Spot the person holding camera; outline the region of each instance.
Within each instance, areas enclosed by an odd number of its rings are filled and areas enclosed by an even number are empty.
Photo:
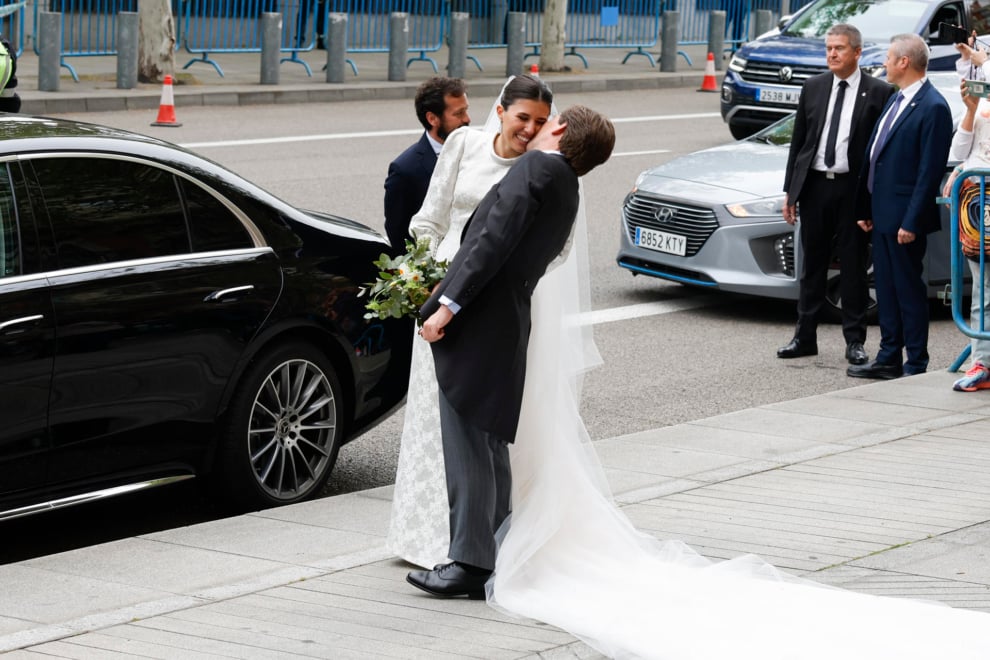
[[[957,70],[962,78],[960,88],[966,111],[958,126],[950,148],[949,159],[963,161],[954,170],[943,187],[943,196],[950,196],[954,183],[962,171],[978,168],[990,168],[990,101],[970,94],[967,79],[990,80],[987,50],[962,43],[956,45],[961,55],[957,63]],[[981,267],[978,254],[967,258],[972,279],[971,310],[970,327],[975,330],[990,331],[990,270]],[[953,384],[953,390],[967,392],[990,388],[990,340],[973,338],[971,342],[971,368]]]

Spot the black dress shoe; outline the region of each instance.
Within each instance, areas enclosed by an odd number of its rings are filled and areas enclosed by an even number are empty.
[[[801,340],[795,337],[786,345],[777,350],[777,357],[786,359],[807,356],[812,356],[818,354],[817,344]]]
[[[435,596],[446,598],[465,596],[471,599],[485,599],[485,593],[484,586],[491,574],[490,572],[475,574],[470,573],[455,562],[451,562],[431,571],[421,570],[411,571],[407,576],[407,582],[420,589]]]
[[[851,366],[847,368],[847,375],[851,377],[886,380],[900,378],[903,374],[903,368],[900,366],[883,364],[872,361],[867,364]]]
[[[868,361],[868,357],[861,342],[850,342],[847,346],[845,355],[848,362],[853,365],[859,365],[864,364]]]

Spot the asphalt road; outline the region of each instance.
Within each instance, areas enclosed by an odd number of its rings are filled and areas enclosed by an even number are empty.
[[[561,107],[580,102],[605,112],[616,121],[617,143],[612,160],[585,178],[594,310],[620,309],[634,318],[595,324],[595,338],[605,363],[586,378],[582,411],[591,436],[596,440],[716,415],[753,406],[818,394],[861,384],[845,375],[844,345],[838,325],[820,329],[818,357],[779,361],[774,350],[790,338],[795,318],[793,303],[709,293],[643,276],[635,277],[615,265],[621,202],[641,170],[695,150],[732,140],[718,115],[718,96],[677,89],[577,95],[557,100]],[[298,206],[331,211],[382,229],[382,184],[389,161],[419,136],[409,100],[347,103],[232,107],[181,108],[181,128],[150,127],[154,117],[145,112],[87,113],[74,118],[134,130],[186,145],[227,166]],[[13,561],[151,531],[188,524],[223,515],[192,483],[117,501],[6,523],[0,562]],[[389,484],[394,480],[402,415],[400,411],[340,451],[337,467],[324,493],[329,495]],[[945,314],[932,322],[931,369],[947,368],[966,343]],[[492,99],[471,98],[473,121],[483,123]],[[645,303],[668,303],[671,311],[637,316]],[[875,352],[878,332],[871,328],[866,350]]]

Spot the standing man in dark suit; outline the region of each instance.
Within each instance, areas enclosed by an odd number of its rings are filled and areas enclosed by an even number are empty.
[[[426,195],[430,180],[437,161],[437,156],[447,136],[454,130],[470,123],[466,87],[463,80],[438,76],[427,80],[418,87],[414,102],[416,114],[425,131],[421,138],[390,163],[386,180],[384,204],[386,233],[394,256],[405,252],[405,240],[410,237],[408,229],[412,217],[420,208]]]
[[[451,543],[448,555],[453,561],[430,571],[412,571],[406,580],[418,588],[441,597],[462,596],[484,598],[484,585],[495,565],[495,533],[509,512],[511,478],[507,446],[515,440],[523,394],[531,320],[530,307],[532,294],[551,261],[562,251],[572,230],[579,204],[578,178],[608,159],[615,143],[614,127],[608,119],[584,106],[574,106],[550,118],[502,180],[482,200],[465,230],[463,241],[443,281],[420,311],[425,320],[421,333],[432,344],[440,392],[441,431],[450,508]]]
[[[855,192],[869,137],[893,89],[889,84],[862,73],[858,64],[862,49],[862,36],[857,28],[848,24],[837,24],[826,33],[825,44],[829,72],[809,78],[804,84],[797,111],[784,183],[785,199],[784,218],[790,224],[796,224],[800,205],[800,242],[803,256],[800,280],[797,327],[791,342],[777,350],[777,358],[792,358],[817,354],[817,328],[820,312],[825,303],[827,274],[832,261],[833,244],[840,263],[840,289],[843,333],[846,343],[845,357],[850,364],[864,364],[868,359],[864,347],[866,336],[866,310],[868,302],[867,238],[856,224]]]
[[[875,360],[868,364],[848,367],[847,375],[860,378],[887,379],[926,372],[928,363],[928,311],[927,286],[923,276],[923,259],[926,251],[928,234],[940,230],[940,216],[936,201],[944,173],[952,136],[952,116],[947,102],[926,78],[929,47],[917,34],[903,34],[892,37],[886,61],[887,78],[899,88],[877,125],[869,144],[868,164],[861,176],[858,200],[860,228],[873,234],[873,258],[881,334],[880,348]]]

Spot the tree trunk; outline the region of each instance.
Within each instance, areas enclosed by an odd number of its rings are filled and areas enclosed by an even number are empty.
[[[546,0],[542,23],[540,66],[541,71],[566,71],[564,61],[565,28],[567,11],[567,0]]]
[[[154,83],[161,82],[164,74],[174,75],[175,29],[169,0],[138,0],[139,22],[139,43],[138,76],[139,81],[145,83]]]

